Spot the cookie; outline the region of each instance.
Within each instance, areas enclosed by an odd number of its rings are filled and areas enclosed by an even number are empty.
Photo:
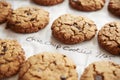
[[[119,76],[120,72],[120,65],[109,61],[97,61],[99,62],[95,62],[89,65],[84,71],[84,72],[81,77],[80,80],[119,80],[120,78],[120,74]]]
[[[103,8],[105,4],[105,0],[69,0],[69,3],[72,8],[83,11],[94,11],[99,10]]]
[[[108,7],[108,10],[113,14],[120,17],[120,0],[110,0]]]
[[[46,11],[40,8],[36,7],[21,7],[13,11],[11,15],[8,17],[7,28],[9,28],[14,31],[18,33],[31,33],[36,32],[47,26],[47,25],[49,22],[49,13]]]
[[[0,23],[4,23],[6,21],[8,16],[11,12],[12,11],[11,6],[10,4],[4,1],[0,1]]]
[[[29,58],[28,59],[22,66],[19,74],[19,80],[78,80],[78,76],[76,71],[76,67],[72,60],[70,59],[66,56],[61,54],[53,53],[43,52],[45,53],[42,53],[32,56]]]
[[[104,25],[106,26],[102,27],[103,28],[99,31],[98,36],[98,41],[100,46],[107,51],[112,54],[119,55],[120,55],[120,22],[118,21],[114,22],[111,22]]]
[[[24,52],[22,48],[21,49],[21,45],[15,40],[0,40],[0,80],[4,78],[10,77],[14,75],[19,71],[20,67],[20,66],[25,60]]]
[[[66,14],[59,17],[59,18],[54,21],[51,28],[52,30],[52,35],[58,40],[66,44],[74,44],[78,43],[92,39],[95,35],[97,30],[95,23],[91,20],[85,17],[73,15],[71,14]]]
[[[34,2],[41,5],[48,6],[55,5],[63,2],[65,0],[33,0],[33,2]]]

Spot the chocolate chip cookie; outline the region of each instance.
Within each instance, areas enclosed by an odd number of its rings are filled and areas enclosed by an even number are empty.
[[[0,23],[4,23],[6,21],[8,16],[11,12],[12,11],[10,3],[8,3],[4,1],[0,1]]]
[[[120,17],[120,0],[110,0],[108,7],[108,10],[113,14]]]
[[[66,14],[61,16],[53,22],[52,26],[51,30],[52,28],[52,35],[58,40],[66,44],[73,44],[85,41],[92,39],[95,35],[97,30],[96,25],[93,21],[85,17],[73,15],[71,14]]]
[[[105,24],[105,26],[99,31],[98,36],[98,41],[100,46],[107,51],[112,54],[119,55],[120,55],[120,21],[115,21],[117,22],[112,22]]]
[[[105,4],[105,0],[69,0],[69,3],[72,8],[83,11],[94,11],[99,10],[103,8]]]
[[[41,5],[48,6],[55,5],[63,2],[65,0],[33,0],[33,2],[34,2]]]
[[[95,62],[89,65],[85,70],[80,79],[81,80],[119,80],[120,78],[120,74],[119,76],[120,72],[120,65],[109,61],[98,61],[100,62]]]
[[[14,75],[19,71],[20,65],[24,62],[25,58],[23,49],[22,49],[20,44],[15,40],[0,40],[0,80],[4,78],[10,77]]]
[[[7,28],[9,28],[14,31],[18,33],[29,33],[36,32],[45,27],[46,27],[49,22],[49,13],[46,11],[40,8],[36,7],[23,7],[19,8],[13,11],[11,15],[8,17]]]
[[[51,53],[45,52],[43,53],[42,53],[32,56],[29,58],[28,59],[22,66],[19,74],[19,80],[78,80],[78,76],[76,71],[76,67],[72,60],[67,57],[67,56],[57,53]]]

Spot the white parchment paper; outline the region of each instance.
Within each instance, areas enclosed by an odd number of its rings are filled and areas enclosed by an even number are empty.
[[[77,66],[77,70],[79,77],[81,76],[82,72],[83,72],[85,67],[89,64],[95,61],[104,60],[110,60],[119,64],[120,64],[120,56],[117,56],[111,55],[102,49],[98,46],[97,37],[96,35],[92,40],[77,44],[73,45],[65,45],[54,39],[51,34],[51,26],[54,20],[60,16],[60,15],[65,14],[67,13],[72,14],[83,16],[85,16],[89,18],[94,21],[97,25],[98,30],[107,23],[112,21],[116,21],[120,19],[110,14],[107,9],[108,1],[110,0],[106,0],[106,2],[105,7],[101,10],[93,12],[83,12],[75,10],[70,7],[68,3],[68,0],[66,0],[61,4],[54,6],[48,7],[44,6],[40,6],[35,4],[29,0],[6,0],[12,4],[13,9],[17,9],[17,8],[25,6],[36,6],[41,7],[46,10],[50,13],[50,22],[48,26],[47,24],[47,27],[43,29],[38,32],[29,34],[19,34],[12,31],[8,29],[5,29],[6,23],[0,25],[0,38],[5,39],[15,39],[19,41],[17,42],[20,42],[22,46],[25,51],[26,54],[25,54],[27,58],[30,56],[43,52],[52,52],[61,53],[66,55],[72,59],[74,59],[73,60]],[[18,76],[17,75],[10,78],[4,80],[18,80]]]

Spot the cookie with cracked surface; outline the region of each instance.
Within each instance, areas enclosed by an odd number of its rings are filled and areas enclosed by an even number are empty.
[[[120,17],[120,0],[110,0],[108,7],[108,10],[113,14]]]
[[[0,80],[4,78],[10,77],[18,73],[18,72],[20,68],[20,66],[25,60],[24,52],[20,44],[15,40],[0,40]]]
[[[58,40],[66,44],[74,44],[85,41],[92,39],[95,35],[97,30],[97,28],[94,22],[91,20],[85,17],[73,15],[71,14],[66,14],[59,17],[59,18],[54,21],[51,28],[52,30],[52,35]]]
[[[48,6],[55,5],[63,2],[65,0],[31,0],[34,2],[41,5]]]
[[[8,16],[12,11],[10,3],[8,3],[4,1],[0,1],[0,23],[4,23],[7,19]]]
[[[72,60],[70,59],[66,56],[61,54],[44,52],[45,53],[42,53],[32,56],[29,58],[28,59],[22,66],[19,74],[19,80],[78,80],[78,76],[76,71],[76,67]]]
[[[8,18],[7,27],[14,31],[18,33],[31,33],[36,32],[45,27],[46,27],[49,22],[49,13],[46,11],[40,8],[36,7],[22,7],[20,8],[19,8],[13,11],[9,17]]]
[[[99,10],[103,8],[105,4],[105,0],[69,0],[69,3],[72,8],[83,11],[94,11]]]
[[[98,36],[98,41],[100,46],[107,51],[112,54],[116,55],[120,55],[120,22],[118,21],[114,22],[112,22],[105,24],[105,26],[99,31]]]
[[[81,80],[119,80],[120,78],[120,74],[119,76],[120,70],[120,65],[109,61],[98,61],[96,62],[95,62],[89,65],[84,71],[80,79]]]

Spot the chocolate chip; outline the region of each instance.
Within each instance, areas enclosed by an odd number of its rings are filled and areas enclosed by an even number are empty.
[[[53,64],[57,65],[55,61],[53,61]]]
[[[7,51],[7,47],[5,46],[3,46],[3,48],[2,52],[6,52]]]
[[[27,10],[25,10],[24,13],[26,13],[28,16],[32,14]]]
[[[100,75],[96,75],[95,78],[95,80],[103,80],[103,77]]]
[[[66,76],[63,75],[59,78],[62,80],[66,80]]]
[[[73,26],[75,27],[80,31],[82,31],[80,27],[79,27],[77,23],[74,23]]]
[[[31,17],[30,21],[34,21],[36,19],[32,18]]]
[[[120,48],[120,45],[117,46]]]
[[[75,2],[79,0],[71,0]]]
[[[63,55],[63,57],[66,57],[66,55]]]

